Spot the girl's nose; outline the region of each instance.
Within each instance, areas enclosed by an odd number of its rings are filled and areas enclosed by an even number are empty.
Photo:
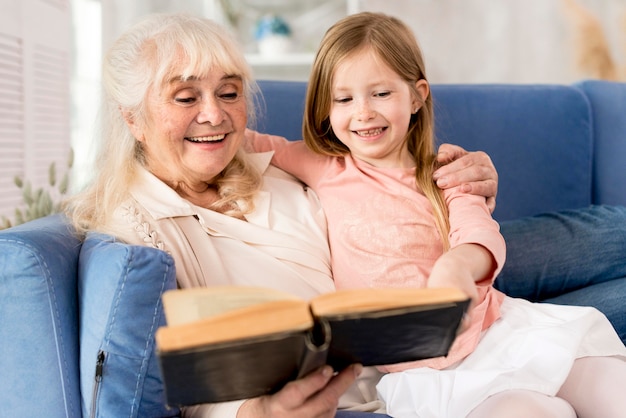
[[[357,119],[361,121],[369,120],[373,118],[375,116],[375,112],[370,103],[366,100],[363,101],[362,101],[358,104],[357,113]]]
[[[220,125],[225,119],[225,113],[220,104],[215,98],[211,98],[207,99],[203,99],[200,104],[200,108],[197,117],[197,123],[208,123],[214,126]]]

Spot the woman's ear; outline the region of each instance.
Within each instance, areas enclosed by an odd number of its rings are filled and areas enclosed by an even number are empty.
[[[422,106],[428,97],[430,93],[430,89],[429,84],[425,79],[421,79],[416,82],[415,86],[417,93],[420,97],[415,98],[413,104],[413,113],[417,113],[417,112]]]
[[[144,139],[143,130],[140,123],[136,119],[130,111],[122,110],[120,109],[121,114],[133,136],[139,141],[143,141]]]

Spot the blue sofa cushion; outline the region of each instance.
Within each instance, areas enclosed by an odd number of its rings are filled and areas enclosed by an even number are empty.
[[[499,222],[545,212],[586,206],[591,204],[591,175],[593,142],[590,105],[579,89],[560,85],[433,85],[432,92],[435,110],[436,134],[438,141],[460,145],[470,151],[481,150],[489,154],[499,172],[498,201],[494,216]]]
[[[80,320],[80,379],[83,416],[91,416],[92,407],[97,417],[166,417],[179,416],[179,409],[166,407],[164,389],[155,352],[154,334],[157,328],[165,324],[161,301],[162,292],[176,287],[174,259],[163,251],[149,247],[125,245],[106,235],[90,232],[83,243],[78,264],[78,280]],[[96,385],[96,372],[99,355],[103,356],[101,377]]]
[[[76,267],[81,244],[71,229],[59,215],[54,215],[11,228],[0,232],[0,265],[2,269],[0,283],[0,408],[11,416],[20,417],[59,417],[80,416],[80,400],[78,396],[78,361]],[[33,402],[33,397],[37,397],[37,402]]]
[[[431,86],[435,112],[435,132],[438,141],[461,145],[470,151],[481,150],[489,154],[499,172],[499,188],[498,201],[494,216],[499,222],[550,211],[589,206],[592,202],[592,169],[593,135],[590,103],[579,88],[562,85],[471,85],[456,85],[436,84]],[[307,82],[260,80],[259,84],[266,106],[260,114],[256,128],[260,131],[283,136],[292,140],[301,138],[301,118],[283,118],[284,114],[303,114]],[[602,183],[612,184],[609,180]]]

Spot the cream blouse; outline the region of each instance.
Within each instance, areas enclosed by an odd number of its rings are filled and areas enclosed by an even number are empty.
[[[292,177],[269,164],[271,153],[249,155],[264,174],[262,189],[255,200],[255,212],[245,216],[245,221],[227,216],[192,204],[178,195],[175,191],[146,170],[142,170],[131,188],[132,198],[116,211],[114,224],[110,233],[129,243],[153,246],[168,252],[174,257],[179,287],[211,286],[225,284],[258,285],[280,289],[306,299],[325,292],[334,291],[330,267],[330,256],[327,242],[325,217],[315,194]]]

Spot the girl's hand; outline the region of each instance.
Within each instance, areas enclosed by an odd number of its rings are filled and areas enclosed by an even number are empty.
[[[451,250],[441,256],[435,264],[428,280],[427,286],[432,288],[439,287],[446,287],[459,288],[471,299],[470,303],[457,332],[458,335],[470,327],[471,321],[469,314],[474,306],[477,304],[478,294],[474,278],[467,267],[463,266],[462,260],[457,257],[454,257],[453,250]]]
[[[443,254],[435,263],[428,280],[427,287],[435,288],[446,287],[456,288],[460,289],[471,299],[470,308],[477,302],[478,294],[474,277],[467,266],[463,261],[463,258],[459,257],[455,253],[455,248]]]
[[[495,261],[492,255],[485,247],[475,244],[463,244],[451,249],[438,258],[434,265],[428,280],[427,287],[455,287],[461,289],[471,300],[468,310],[469,313],[478,302],[478,292],[476,283],[492,275],[495,267]],[[469,325],[469,317],[468,314],[461,325],[460,333]]]
[[[352,365],[335,375],[330,366],[325,366],[300,379],[289,383],[277,393],[248,400],[239,409],[237,418],[289,418],[293,417],[312,418],[334,418],[336,412],[339,399],[361,373],[362,365]]]

